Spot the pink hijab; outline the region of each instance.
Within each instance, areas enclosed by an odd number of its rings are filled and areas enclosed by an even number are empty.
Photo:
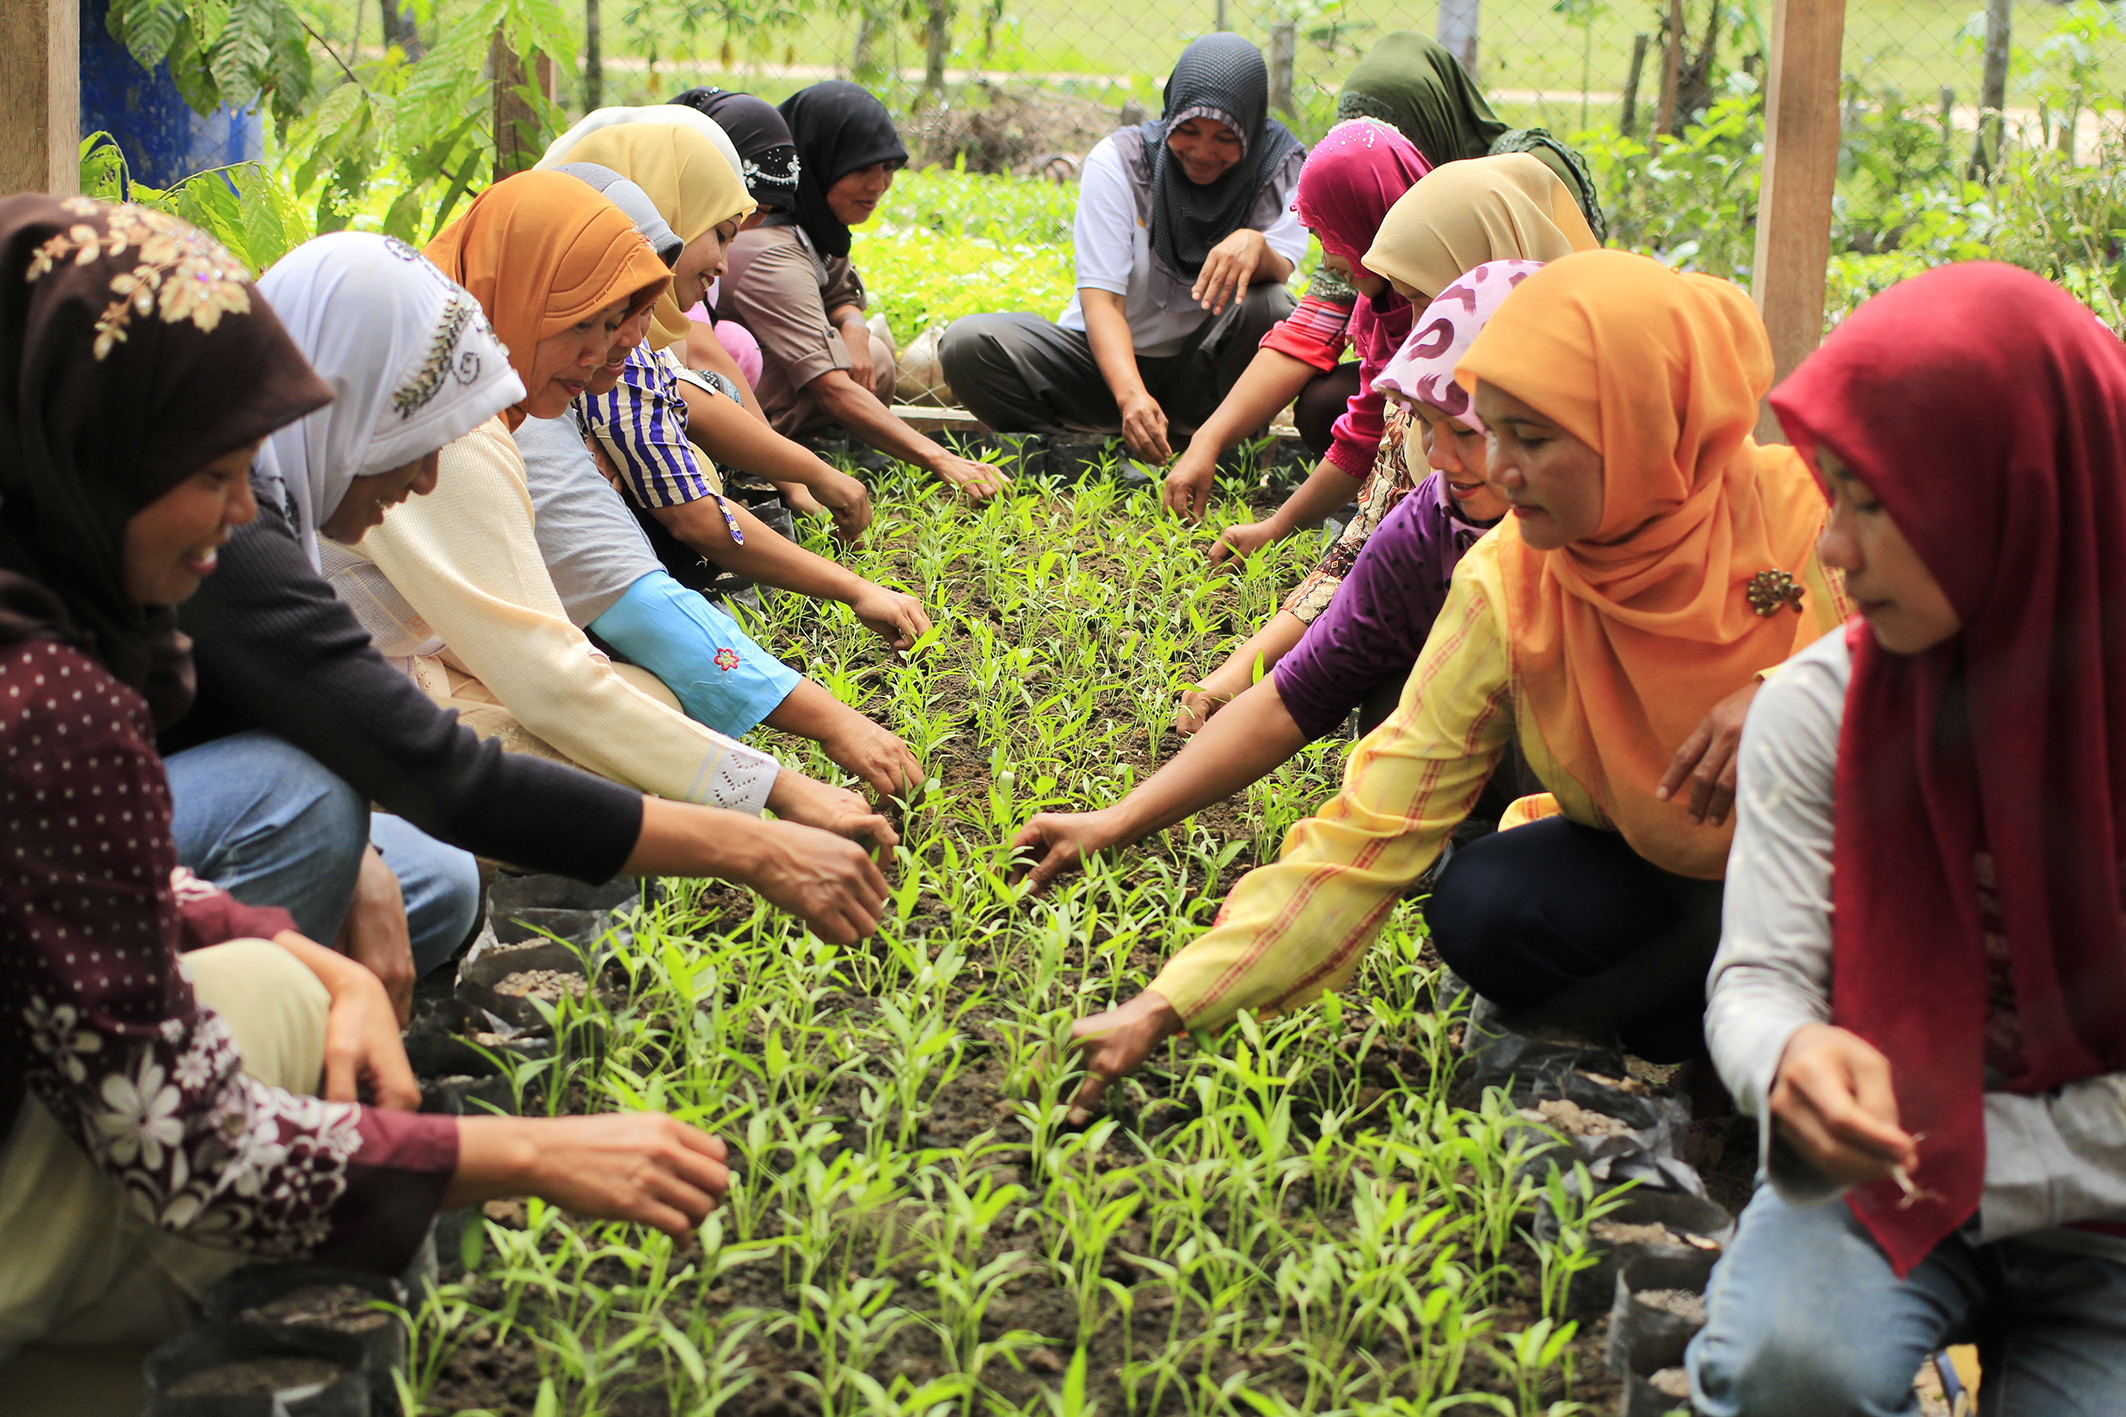
[[[1431,167],[1416,147],[1391,126],[1373,119],[1363,118],[1340,123],[1309,153],[1300,174],[1294,206],[1303,224],[1312,230],[1325,252],[1345,257],[1360,275],[1367,274],[1361,260],[1391,208]]]
[[[1475,267],[1446,287],[1426,308],[1407,339],[1372,385],[1374,390],[1407,403],[1422,403],[1435,407],[1474,432],[1488,431],[1474,412],[1469,393],[1456,381],[1454,369],[1489,319],[1515,287],[1541,267],[1541,262],[1514,259],[1489,262]]]

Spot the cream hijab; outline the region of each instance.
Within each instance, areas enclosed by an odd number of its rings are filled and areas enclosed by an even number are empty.
[[[399,240],[368,233],[338,232],[307,241],[268,270],[257,285],[300,351],[335,394],[332,403],[273,433],[260,449],[253,471],[282,489],[282,502],[314,568],[321,564],[316,528],[335,511],[355,478],[385,472],[438,450],[525,397],[523,386],[478,302],[412,247]]]
[[[1567,186],[1541,161],[1523,152],[1449,162],[1423,176],[1389,211],[1363,261],[1365,268],[1435,297],[1474,267],[1497,260],[1551,261],[1600,246]]]
[[[743,181],[743,162],[732,140],[719,124],[695,110],[676,103],[634,107],[606,107],[591,112],[551,144],[535,167],[547,170],[569,161],[584,160],[572,156],[577,145],[592,133],[623,124],[673,125],[691,129],[709,140],[727,160]]]

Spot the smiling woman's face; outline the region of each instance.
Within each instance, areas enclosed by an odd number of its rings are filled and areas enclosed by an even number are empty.
[[[1423,443],[1430,467],[1440,473],[1445,489],[1464,518],[1473,522],[1491,522],[1503,516],[1509,509],[1504,499],[1486,480],[1487,447],[1485,434],[1467,427],[1433,405],[1415,401],[1408,406],[1424,425]]]
[[[1818,546],[1822,561],[1844,573],[1846,590],[1884,649],[1902,656],[1921,653],[1946,641],[1962,629],[1960,617],[1930,570],[1876,497],[1830,450],[1818,446],[1815,459],[1832,491],[1832,511]]]
[[[727,249],[739,230],[739,219],[732,218],[704,233],[686,245],[674,265],[672,273],[672,294],[681,311],[690,309],[704,299],[709,284],[720,277],[725,269]]]
[[[604,361],[626,317],[629,302],[620,301],[576,324],[537,342],[531,364],[524,407],[532,417],[550,418],[559,416],[576,396],[584,392]]]
[[[318,532],[346,546],[358,543],[369,529],[381,524],[387,511],[412,496],[429,494],[437,483],[440,449],[389,470],[353,478],[338,506],[318,527]]]
[[[891,164],[882,162],[847,173],[830,186],[826,194],[827,205],[837,221],[848,226],[862,225],[875,214],[884,195],[893,185],[895,170]]]
[[[1200,185],[1214,182],[1234,166],[1243,156],[1243,147],[1239,135],[1226,124],[1204,117],[1193,117],[1173,128],[1166,137],[1169,149],[1181,162],[1185,176],[1192,182]]]
[[[127,595],[140,607],[171,607],[188,599],[215,568],[219,549],[234,527],[252,522],[257,510],[250,483],[250,467],[260,444],[255,440],[214,459],[127,520],[122,555]]]
[[[1601,526],[1604,489],[1604,466],[1601,454],[1537,410],[1495,386],[1479,381],[1474,397],[1475,413],[1489,430],[1486,481],[1510,504],[1523,540],[1532,548],[1548,551],[1592,536]]]

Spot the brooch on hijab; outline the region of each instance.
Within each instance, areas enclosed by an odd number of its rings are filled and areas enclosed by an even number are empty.
[[[1754,612],[1763,617],[1773,616],[1783,609],[1792,609],[1798,613],[1802,610],[1803,589],[1793,576],[1784,570],[1773,569],[1757,573],[1748,584],[1747,599]]]
[[[106,204],[83,198],[68,198],[62,205],[80,217],[103,215],[105,230],[82,221],[40,245],[25,276],[33,284],[68,256],[78,265],[102,258],[114,261],[131,250],[135,265],[113,276],[108,289],[116,297],[96,322],[92,357],[101,362],[114,344],[124,340],[131,316],[156,313],[166,325],[189,320],[201,333],[212,333],[224,313],[245,314],[251,310],[247,271],[213,238],[171,215],[132,204]]]

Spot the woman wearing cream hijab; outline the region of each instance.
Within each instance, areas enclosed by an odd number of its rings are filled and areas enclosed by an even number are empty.
[[[654,795],[755,812],[766,806],[784,817],[854,835],[891,838],[890,830],[852,794],[816,783],[685,717],[654,675],[609,663],[568,619],[537,547],[520,458],[508,432],[529,416],[561,413],[606,359],[621,326],[647,312],[669,283],[665,268],[620,210],[573,176],[531,171],[492,186],[425,253],[481,303],[527,389],[524,400],[442,451],[436,492],[409,503],[350,550],[326,546],[327,575],[388,657],[402,658],[433,699],[459,711],[462,721],[511,748],[559,758]]]
[[[1135,1001],[1077,1026],[1093,1071],[1085,1101],[1179,1028],[1214,1029],[1242,1009],[1285,1010],[1352,982],[1373,936],[1463,818],[1512,740],[1547,791],[1509,808],[1501,830],[1455,853],[1426,906],[1440,957],[1515,1023],[1555,1023],[1607,1037],[1654,1061],[1699,1056],[1704,980],[1718,938],[1736,738],[1759,675],[1841,623],[1847,604],[1814,550],[1828,507],[1791,448],[1757,446],[1750,435],[1772,370],[1767,334],[1748,298],[1733,285],[1618,251],[1569,255],[1529,277],[1504,301],[1457,368],[1492,439],[1487,479],[1514,507],[1509,519],[1468,551],[1396,711],[1354,749],[1339,796],[1288,835],[1280,859],[1241,880],[1213,928],[1181,951]]]

